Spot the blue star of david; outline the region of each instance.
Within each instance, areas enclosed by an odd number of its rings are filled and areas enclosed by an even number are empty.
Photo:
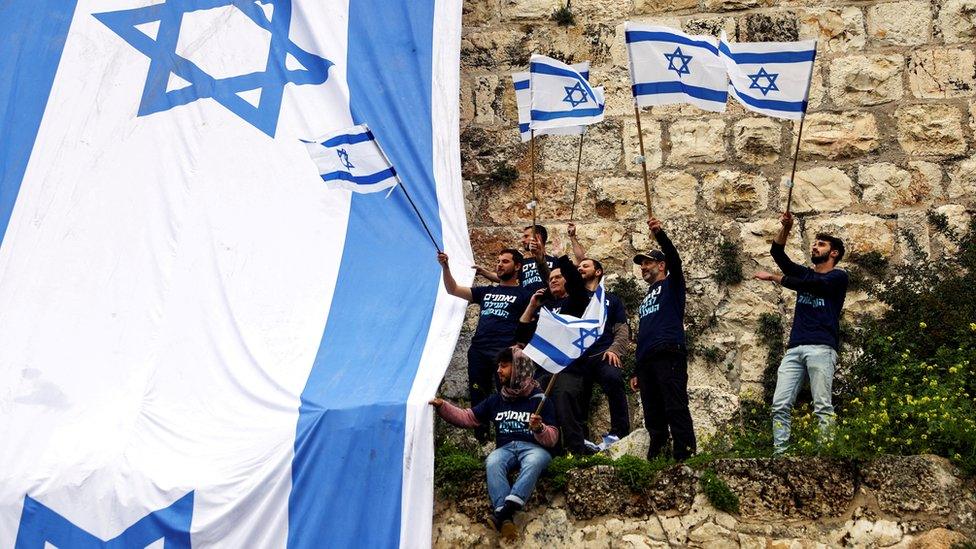
[[[690,70],[688,67],[689,62],[693,58],[692,56],[683,54],[679,46],[672,54],[663,54],[668,61],[668,70],[673,70],[678,74],[679,78],[684,74],[690,74]],[[680,65],[675,67],[675,61],[677,60]]]
[[[779,91],[779,89],[776,85],[775,82],[779,74],[777,73],[767,73],[764,68],[761,67],[757,73],[752,75],[747,75],[752,81],[748,89],[757,89],[761,91],[765,97],[769,91]],[[759,80],[764,78],[769,83],[765,86],[759,85]]]
[[[270,137],[274,138],[285,84],[323,84],[327,79],[331,61],[305,51],[288,38],[291,16],[291,0],[168,0],[146,7],[94,14],[96,18],[129,44],[151,60],[137,116],[143,116],[161,112],[205,98],[211,98]],[[211,76],[194,63],[176,53],[182,18],[185,13],[216,8],[233,5],[258,26],[271,34],[267,64],[264,71],[218,79]],[[167,92],[166,88],[171,73],[191,83],[188,87]],[[156,39],[151,38],[135,27],[157,20],[159,24]],[[261,89],[258,106],[251,105],[237,93]],[[289,70],[284,66],[288,53],[293,56],[306,70]],[[271,18],[266,15],[260,4],[274,6]]]
[[[338,157],[339,155],[340,163],[347,169],[353,169],[354,167],[349,160],[347,151],[344,149],[338,149],[337,151]]]
[[[595,341],[599,336],[599,329],[597,328],[590,329],[580,328],[580,337],[573,341],[573,345],[583,353],[589,346],[586,342],[588,337],[592,337]]]
[[[581,82],[576,82],[575,86],[565,86],[566,96],[562,101],[570,103],[573,108],[588,101],[586,94]],[[575,96],[578,91],[579,95],[579,100]]]

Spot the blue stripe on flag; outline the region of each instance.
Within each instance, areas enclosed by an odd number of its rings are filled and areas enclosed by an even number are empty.
[[[524,90],[530,88],[530,80],[519,80],[514,82],[514,90]]]
[[[759,99],[746,95],[736,88],[736,96],[742,101],[756,108],[781,111],[786,112],[804,112],[807,106],[807,101],[786,101],[766,99]]]
[[[531,129],[530,128],[528,123],[523,123],[519,124],[519,131],[523,133],[527,132]]]
[[[35,0],[30,2],[5,2],[0,19],[0,83],[0,157],[0,242],[2,243],[33,148],[57,70],[77,1],[73,0]]]
[[[719,47],[720,51],[738,64],[759,64],[782,63],[801,63],[815,61],[816,50],[768,52],[746,52],[732,53],[727,44],[721,43]]]
[[[367,131],[359,134],[349,134],[336,136],[327,140],[321,144],[324,147],[334,147],[340,145],[350,145],[364,142],[374,140],[374,137],[371,131]]]
[[[353,176],[350,172],[342,171],[332,172],[320,175],[323,181],[329,181],[340,180],[363,185],[377,183],[384,180],[395,177],[396,173],[394,169],[390,168],[376,173],[364,176]]]
[[[393,548],[399,545],[406,406],[426,340],[440,280],[440,269],[427,236],[402,192],[394,192],[387,201],[382,193],[352,195],[344,249],[328,319],[301,401],[296,432],[289,511],[288,547],[292,548],[347,547]],[[383,148],[410,186],[410,194],[438,242],[442,237],[434,178],[431,113],[434,3],[405,0],[359,0],[349,3],[348,83],[354,124],[368,122],[373,131],[384,136]],[[411,265],[411,277],[405,277],[390,265]],[[389,66],[410,67],[408,72],[386,70]]]
[[[555,346],[537,334],[535,334],[529,343],[529,346],[535,347],[537,349],[560,366],[565,367],[569,365],[574,359],[566,355]]]
[[[625,34],[627,43],[632,43],[645,41],[668,42],[697,47],[705,49],[713,53],[718,54],[718,49],[714,44],[704,41],[691,39],[687,37],[671,33],[650,31],[627,31]]]
[[[545,111],[531,110],[531,119],[537,121],[543,121],[563,118],[578,117],[597,116],[603,112],[603,108],[593,108],[589,109],[580,109],[569,111]]]
[[[674,82],[655,82],[634,84],[632,88],[634,96],[676,93],[682,93],[699,99],[721,103],[726,103],[728,95],[727,89],[722,91],[701,87],[688,85],[680,82]]]
[[[552,66],[544,63],[532,62],[530,65],[530,72],[534,73],[573,78],[577,80],[581,80],[580,75],[574,71]]]

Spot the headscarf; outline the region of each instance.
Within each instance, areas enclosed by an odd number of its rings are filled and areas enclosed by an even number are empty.
[[[535,363],[517,346],[511,347],[513,356],[511,376],[508,383],[501,388],[501,395],[506,400],[513,400],[530,396],[534,390],[539,387],[538,381],[534,379]]]

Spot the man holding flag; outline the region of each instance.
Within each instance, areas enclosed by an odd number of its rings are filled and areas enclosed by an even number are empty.
[[[686,286],[680,257],[675,247],[664,231],[659,220],[652,217],[646,222],[661,249],[634,256],[634,263],[640,266],[643,279],[650,285],[639,309],[639,326],[637,342],[635,377],[631,379],[631,389],[640,391],[645,424],[650,436],[650,444],[647,456],[649,460],[658,456],[663,452],[670,434],[673,444],[673,457],[681,462],[696,452],[696,441],[693,424],[688,405],[687,382],[687,355],[683,322],[686,299]]]

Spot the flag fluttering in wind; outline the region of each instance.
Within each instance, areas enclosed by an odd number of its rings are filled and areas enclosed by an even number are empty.
[[[540,130],[570,126],[581,126],[597,123],[603,120],[605,100],[602,87],[593,88],[582,74],[569,65],[545,56],[533,54],[530,60],[530,89],[531,93],[530,130]]]
[[[810,84],[816,52],[816,41],[730,43],[723,31],[719,46],[719,53],[726,66],[730,81],[729,92],[747,109],[772,117],[797,120],[801,119],[807,107]]]
[[[712,36],[689,35],[677,30],[665,27],[643,25],[627,22],[625,33],[633,95],[639,107],[646,106],[687,103],[709,111],[724,112],[728,95],[728,83],[725,65],[719,56],[718,41]]]
[[[581,317],[561,314],[544,307],[540,309],[538,324],[534,335],[523,352],[543,368],[551,373],[555,374],[561,371],[578,358],[602,335],[605,325],[606,315],[605,290],[602,280]]]
[[[531,102],[530,73],[525,71],[512,74],[517,106],[520,137],[522,142],[527,142],[531,139],[532,133],[529,126],[531,118]],[[564,127],[535,130],[536,135],[548,134],[555,135],[579,135],[585,132],[585,126],[570,126]],[[572,65],[571,68],[578,72],[584,79],[588,80],[590,63],[588,61]]]
[[[329,188],[340,188],[359,193],[367,193],[378,192],[393,187],[398,183],[396,171],[380,147],[373,134],[365,124],[361,124],[331,133],[310,142],[304,141],[309,153],[316,165],[323,180]]]

